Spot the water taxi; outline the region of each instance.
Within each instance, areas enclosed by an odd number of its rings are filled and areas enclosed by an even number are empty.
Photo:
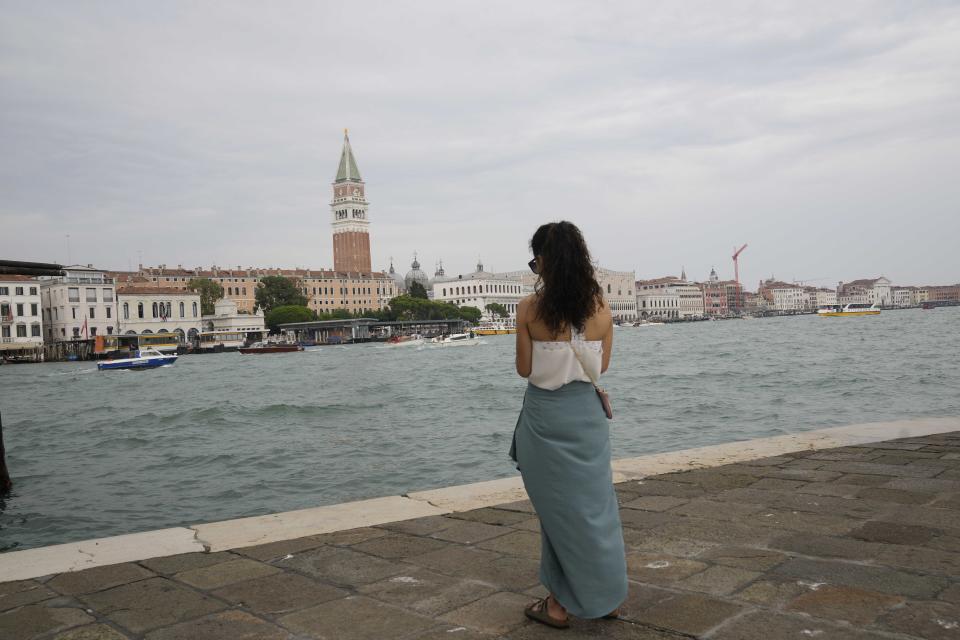
[[[882,312],[877,305],[868,303],[851,303],[843,306],[837,305],[826,305],[818,308],[817,314],[822,317],[860,316],[871,315],[878,315]]]
[[[396,335],[392,336],[385,341],[385,345],[393,347],[400,346],[419,346],[424,344],[424,340],[422,336],[414,334],[416,335]]]
[[[492,335],[505,335],[514,334],[518,331],[515,326],[508,326],[503,323],[484,323],[472,329],[474,334],[483,336]]]
[[[272,343],[256,342],[248,347],[241,347],[237,350],[242,354],[254,354],[277,353],[296,352],[303,351],[304,347],[297,343]]]
[[[179,356],[171,354],[165,354],[155,349],[141,349],[134,352],[132,356],[128,358],[120,358],[109,360],[104,360],[97,363],[98,370],[131,369],[149,369],[174,364]]]
[[[480,338],[467,333],[453,334],[443,336],[439,336],[431,340],[431,346],[440,347],[452,347],[475,346],[480,343]]]

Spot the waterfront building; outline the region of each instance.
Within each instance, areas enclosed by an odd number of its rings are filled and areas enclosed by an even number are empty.
[[[265,335],[266,329],[263,311],[258,309],[255,313],[241,312],[234,301],[227,299],[221,299],[215,303],[214,313],[210,315],[203,315],[201,319],[201,328],[204,333],[239,333],[249,340],[259,340]]]
[[[807,292],[809,303],[808,308],[815,310],[824,306],[833,306],[837,304],[837,293],[833,290],[825,288],[808,287]]]
[[[802,286],[775,280],[771,278],[761,282],[757,292],[767,301],[769,308],[779,313],[795,313],[810,309],[810,300],[808,291]]]
[[[891,303],[893,307],[903,308],[915,306],[914,297],[914,291],[917,287],[891,287]]]
[[[636,281],[636,309],[640,319],[695,319],[704,317],[703,295],[699,287],[687,281],[684,271],[680,278],[670,276],[654,279]]]
[[[391,256],[388,275],[393,281],[396,294],[399,295],[406,291],[404,277],[395,271],[392,258]]]
[[[365,197],[365,184],[362,179],[351,146],[347,132],[345,129],[342,152],[333,187],[333,198],[330,204],[332,217],[334,260],[334,270],[338,272],[371,273],[371,251],[370,246],[368,210],[369,204]]]
[[[615,321],[636,321],[638,317],[636,290],[636,271],[618,271],[597,267],[596,272],[598,281],[602,289],[605,300],[611,311],[612,316]]]
[[[892,306],[891,281],[883,276],[872,279],[860,279],[846,283],[840,282],[837,289],[838,303],[844,305],[853,303],[874,304],[884,307]]]
[[[924,288],[927,293],[927,299],[930,301],[945,301],[960,302],[960,283],[957,284],[941,286],[929,286]]]
[[[88,339],[100,335],[112,335],[117,325],[115,290],[114,280],[104,271],[90,266],[75,265],[64,268],[64,276],[45,277],[39,278],[42,312],[45,328],[44,341],[51,344],[59,342]]]
[[[14,275],[0,275],[0,358],[15,357],[29,357],[39,359],[43,341],[43,321],[42,302],[39,282],[30,276]]]
[[[180,344],[193,343],[200,331],[201,321],[200,296],[196,292],[146,285],[122,285],[117,285],[118,332],[127,335],[148,335],[158,333],[175,333]]]
[[[704,315],[711,317],[727,317],[739,313],[743,307],[742,286],[735,281],[721,281],[714,268],[712,269],[708,281],[696,284],[702,292],[704,303]]]
[[[515,322],[518,303],[527,293],[521,276],[517,273],[508,274],[487,272],[481,261],[474,272],[450,277],[444,275],[436,276],[431,284],[433,299],[437,301],[449,302],[458,306],[474,306],[482,312],[482,321],[498,320],[486,309],[486,305],[495,303],[503,305],[509,314],[508,324]]]

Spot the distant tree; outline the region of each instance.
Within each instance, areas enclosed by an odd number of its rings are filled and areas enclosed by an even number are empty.
[[[263,310],[265,314],[278,307],[287,306],[306,306],[307,298],[299,289],[293,280],[282,276],[267,276],[262,278],[255,292],[256,305]]]
[[[463,306],[458,309],[460,318],[475,324],[480,320],[482,313],[479,308],[471,306]]]
[[[201,311],[202,315],[211,315],[215,313],[215,303],[224,297],[224,289],[220,284],[208,278],[197,277],[191,279],[188,283],[188,289],[200,293]]]
[[[304,306],[298,305],[286,305],[276,307],[265,314],[265,322],[272,333],[278,333],[278,325],[297,322],[306,322],[314,320],[318,317],[315,312]]]
[[[345,309],[334,309],[329,312],[318,314],[318,320],[337,320],[350,319],[358,316]]]
[[[498,316],[502,318],[509,318],[509,313],[504,305],[499,303],[490,303],[485,306],[485,309],[493,315]]]
[[[420,283],[416,281],[413,281],[410,286],[409,295],[414,298],[424,299],[428,299],[428,295],[426,290],[424,286]]]

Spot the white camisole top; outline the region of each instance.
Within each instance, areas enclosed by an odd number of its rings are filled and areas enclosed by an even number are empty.
[[[580,331],[572,330],[571,341],[532,341],[532,367],[528,381],[536,387],[548,390],[555,390],[573,381],[591,382],[590,378],[584,370],[585,365],[595,379],[599,380],[602,366],[602,341],[586,341]],[[579,357],[583,362],[583,367],[572,349],[576,349]]]

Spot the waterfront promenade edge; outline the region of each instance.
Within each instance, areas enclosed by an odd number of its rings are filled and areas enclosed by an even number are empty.
[[[932,418],[832,428],[614,461],[631,581],[624,621],[577,621],[566,637],[655,638],[940,638],[957,637],[960,616],[960,418]],[[141,533],[2,554],[0,562],[0,638],[173,638],[177,637],[354,638],[539,638],[550,632],[523,619],[522,606],[543,593],[537,584],[538,524],[518,477],[285,513]]]

